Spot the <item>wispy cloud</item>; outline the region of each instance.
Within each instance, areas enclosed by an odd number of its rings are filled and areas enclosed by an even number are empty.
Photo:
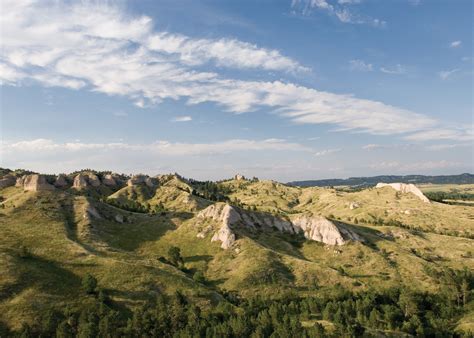
[[[179,116],[174,118],[170,121],[175,122],[187,122],[192,121],[192,117],[190,116]]]
[[[349,63],[349,69],[353,71],[358,71],[369,72],[373,71],[373,65],[369,63],[364,62],[363,60],[356,59],[354,60],[350,60]]]
[[[332,3],[326,0],[292,0],[291,6],[294,10],[303,14],[304,15],[309,15],[314,9],[321,10],[339,19],[340,22],[351,24],[367,24],[376,27],[386,27],[386,21],[357,13],[354,12],[349,6],[361,3],[361,0],[339,0]]]
[[[53,152],[60,155],[63,152],[78,152],[109,151],[113,150],[122,151],[141,151],[170,156],[204,155],[223,154],[242,151],[299,151],[310,152],[312,149],[298,143],[294,143],[279,139],[252,140],[244,139],[233,139],[211,143],[186,143],[172,142],[160,140],[149,144],[131,144],[118,142],[104,143],[85,143],[77,141],[61,143],[48,139],[35,139],[17,142],[5,142],[0,145],[0,153],[6,154],[14,152],[17,156],[21,153],[44,152],[42,153]]]
[[[398,64],[392,68],[386,67],[382,67],[381,66],[380,71],[387,74],[391,74],[395,75],[404,74],[406,73],[406,69],[402,65]]]
[[[441,160],[439,161],[427,161],[421,162],[403,163],[396,161],[384,161],[376,163],[369,165],[369,168],[379,170],[386,170],[390,172],[395,172],[393,171],[402,172],[419,172],[429,170],[441,169],[452,168],[456,168],[466,166],[463,163],[454,161]]]
[[[35,81],[45,86],[58,86],[73,89],[84,89],[107,94],[125,96],[133,100],[139,108],[157,104],[166,99],[177,100],[183,99],[188,104],[215,103],[227,111],[235,113],[254,112],[266,107],[297,123],[314,124],[334,124],[341,130],[352,130],[380,135],[410,133],[436,127],[440,123],[427,116],[375,101],[356,98],[352,95],[337,94],[318,90],[283,81],[259,81],[228,78],[220,73],[222,66],[238,68],[253,68],[260,71],[276,70],[287,71],[298,71],[302,65],[274,50],[261,48],[238,40],[221,39],[217,40],[198,39],[170,33],[153,31],[153,21],[147,16],[131,16],[121,8],[104,3],[98,5],[90,2],[66,3],[55,1],[34,2],[9,1],[2,3],[1,24],[3,28],[0,53],[0,78],[2,83],[19,86]],[[209,63],[210,71],[203,71],[199,66],[204,62]],[[320,0],[316,4],[323,7],[328,3]]]
[[[339,152],[343,149],[338,148],[336,149],[327,149],[316,152],[314,155],[318,157],[321,156],[323,156]]]
[[[442,71],[438,72],[439,77],[443,80],[445,80],[452,76],[455,73],[459,71],[459,69],[452,69],[454,70],[450,70]]]
[[[405,139],[410,140],[417,141],[440,140],[449,140],[468,141],[474,139],[474,133],[473,126],[464,126],[466,127],[448,128],[436,128],[428,130],[420,131],[404,137]]]
[[[451,48],[457,48],[461,46],[462,45],[462,41],[458,40],[451,42],[450,45]]]

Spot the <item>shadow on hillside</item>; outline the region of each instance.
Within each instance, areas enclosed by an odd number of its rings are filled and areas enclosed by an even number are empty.
[[[184,258],[185,262],[192,262],[205,261],[206,263],[213,259],[213,256],[209,255],[197,255],[193,256],[189,256]]]
[[[17,252],[9,252],[14,259],[15,271],[18,277],[14,283],[4,286],[0,291],[0,300],[8,299],[20,293],[24,290],[32,287],[38,289],[42,292],[57,296],[71,296],[71,294],[76,294],[81,287],[81,278],[68,270],[62,267],[55,262],[33,255],[23,258],[19,257]]]

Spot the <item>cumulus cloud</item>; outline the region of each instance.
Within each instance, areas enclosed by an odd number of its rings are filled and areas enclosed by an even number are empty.
[[[462,45],[462,41],[458,40],[451,42],[450,45],[451,48],[457,48],[461,46]]]
[[[112,6],[108,3],[94,4],[90,2],[27,1],[5,0],[2,4],[1,20],[2,34],[0,57],[0,78],[3,84],[24,85],[34,80],[45,86],[58,86],[74,89],[85,89],[107,94],[125,96],[134,101],[137,106],[144,107],[157,104],[166,99],[183,100],[190,105],[208,102],[217,104],[226,111],[240,113],[269,109],[297,123],[338,125],[339,130],[353,130],[377,134],[395,134],[417,132],[435,127],[439,123],[431,118],[400,108],[369,100],[359,99],[351,95],[329,93],[283,81],[250,81],[227,78],[220,74],[220,67],[253,68],[260,70],[299,71],[302,67],[295,61],[282,55],[277,51],[258,47],[248,43],[230,39],[197,39],[167,32],[154,32],[152,20],[146,16],[131,16],[119,7]],[[197,66],[207,62],[213,70],[204,72]],[[322,8],[331,5],[323,0],[315,0],[315,5]]]

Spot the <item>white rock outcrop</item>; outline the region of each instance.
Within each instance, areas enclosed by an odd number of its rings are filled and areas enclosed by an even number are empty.
[[[117,183],[115,179],[112,174],[109,174],[105,175],[102,181],[103,184],[110,187],[114,187],[117,186]]]
[[[413,184],[397,183],[378,183],[375,188],[383,188],[388,186],[392,188],[397,191],[399,191],[403,193],[411,193],[418,197],[421,200],[426,203],[430,203],[429,199]]]
[[[307,215],[299,216],[291,221],[267,214],[263,215],[234,208],[227,204],[218,203],[210,206],[198,213],[197,217],[201,219],[209,218],[221,223],[219,230],[213,236],[211,241],[221,241],[223,249],[228,249],[235,241],[235,234],[233,230],[238,225],[254,228],[258,225],[268,228],[275,228],[280,231],[293,234],[303,232],[305,237],[310,240],[321,242],[330,245],[344,245],[348,240],[363,241],[361,237],[351,230],[343,225],[337,224],[321,216],[313,216]],[[196,236],[203,239],[211,229],[207,227]]]
[[[97,175],[90,173],[91,174],[87,174],[88,182],[92,187],[99,187],[101,184],[101,182]]]
[[[331,221],[321,216],[302,216],[293,220],[293,225],[296,232],[303,231],[305,237],[308,239],[324,243],[330,245],[344,245],[348,239],[358,241],[362,240],[357,234],[342,226],[338,226]]]
[[[361,206],[356,202],[351,202],[349,205],[349,209],[352,210],[359,208]]]
[[[138,174],[140,175],[135,175],[130,178],[127,182],[128,187],[129,186],[132,186],[141,184],[145,184],[148,177],[149,176]]]
[[[198,213],[197,217],[202,219],[203,218],[209,218],[220,222],[221,226],[219,230],[214,234],[211,240],[212,242],[217,241],[221,241],[221,248],[226,249],[230,248],[235,241],[235,235],[231,227],[242,220],[239,213],[231,206],[227,204],[213,204],[205,209]]]
[[[74,177],[73,184],[73,188],[79,189],[86,188],[89,184],[88,185],[87,175],[80,173]]]
[[[53,185],[49,184],[44,176],[37,174],[33,174],[29,175],[26,175],[23,182],[23,186],[24,190],[29,191],[50,191],[55,189]]]

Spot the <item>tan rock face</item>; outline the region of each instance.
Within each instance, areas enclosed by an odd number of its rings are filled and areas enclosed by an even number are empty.
[[[54,190],[54,186],[50,184],[47,182],[45,177],[41,175],[35,174],[31,174],[33,175],[26,175],[24,182],[23,188],[27,191],[49,191]]]
[[[117,186],[117,183],[115,179],[112,174],[108,174],[104,176],[103,181],[102,181],[104,185],[111,187],[113,187]]]
[[[130,186],[132,186],[140,184],[145,184],[147,177],[146,175],[134,175],[127,181],[127,185]]]
[[[383,188],[388,186],[392,188],[397,191],[399,191],[403,193],[411,193],[418,197],[421,200],[426,203],[430,203],[429,199],[413,184],[397,183],[392,183],[388,184],[384,183],[378,183],[375,188]]]
[[[65,175],[61,174],[59,175],[58,175],[54,184],[55,187],[62,188],[67,186],[68,184]]]
[[[81,174],[76,175],[73,182],[73,188],[80,189],[85,188],[89,185],[88,182],[87,177],[86,175],[81,173]]]
[[[4,187],[14,186],[16,182],[16,180],[14,176],[12,175],[6,175],[0,179],[0,188],[6,188]]]
[[[15,187],[23,187],[24,183],[24,182],[26,175],[24,175],[22,176],[17,178],[16,180]]]
[[[97,175],[90,173],[92,174],[87,174],[88,182],[92,187],[99,187],[101,184],[100,180]]]

